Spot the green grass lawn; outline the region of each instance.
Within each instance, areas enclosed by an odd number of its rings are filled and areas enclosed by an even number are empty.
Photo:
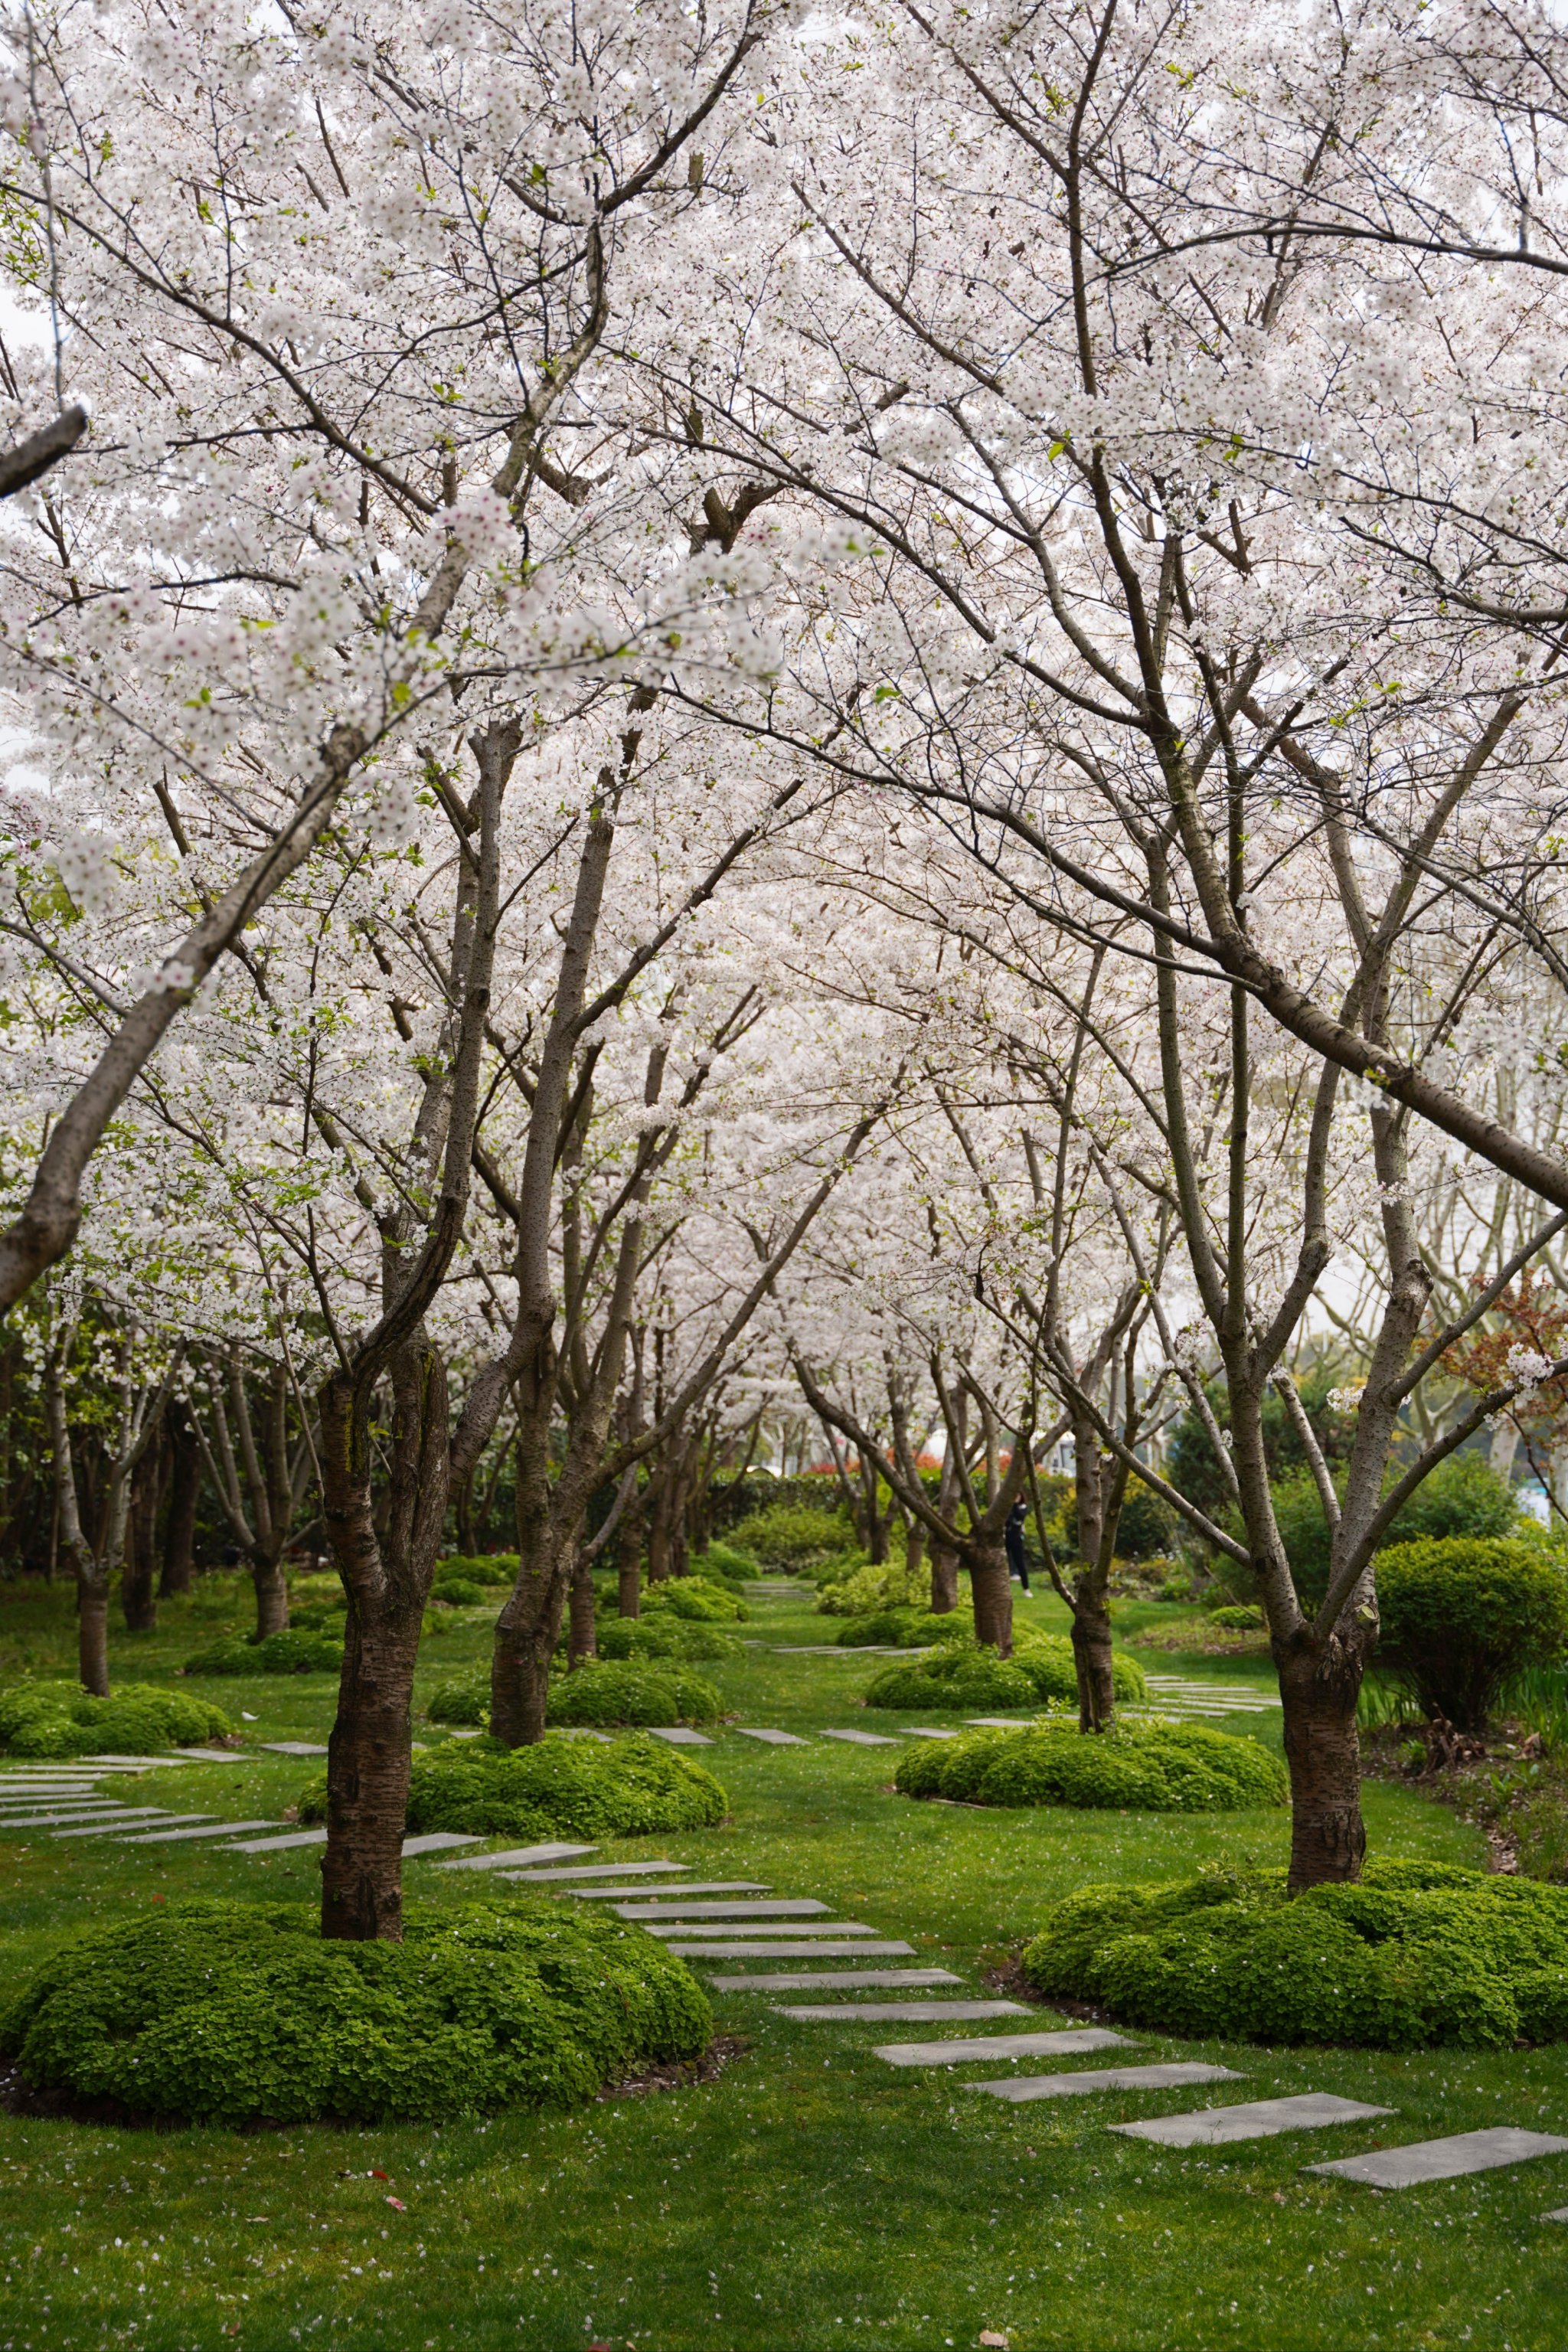
[[[1190,2093],[1117,2095],[1015,2109],[884,2065],[872,2046],[929,2029],[791,2023],[759,1995],[719,1995],[718,2025],[749,2044],[719,2079],[678,2092],[599,2103],[580,2115],[386,2129],[153,2133],[0,2116],[0,2352],[134,2344],[152,2352],[326,2346],[375,2352],[550,2352],[602,2338],[621,2352],[973,2347],[985,2328],[1032,2347],[1559,2347],[1568,2231],[1542,2216],[1568,2200],[1568,2157],[1389,2197],[1304,2176],[1300,2165],[1368,2145],[1366,2126],[1186,2156],[1110,2136],[1108,2123],[1204,2103],[1318,2088],[1395,2107],[1382,2135],[1391,2142],[1505,2122],[1568,2134],[1568,2051],[1485,2055],[1274,2052],[1140,2037],[1140,2056],[1212,2055],[1246,2078]],[[1016,1950],[1049,1898],[1089,1879],[1177,1874],[1200,1864],[1283,1859],[1283,1813],[1185,1820],[1144,1815],[998,1812],[908,1802],[889,1793],[893,1749],[765,1748],[726,1733],[706,1757],[731,1793],[732,1819],[718,1831],[603,1848],[604,1860],[658,1854],[829,1901],[973,1979]],[[317,1860],[79,1843],[0,1843],[0,1985],[15,1986],[32,1954],[81,1924],[180,1893],[312,1898]],[[855,1706],[877,1662],[749,1653],[705,1666],[743,1721],[796,1730],[900,1725]],[[274,1815],[299,1795],[310,1765],[250,1758],[239,1765],[183,1766],[137,1785],[182,1809]],[[1478,1834],[1413,1790],[1372,1783],[1365,1793],[1373,1850],[1480,1864]],[[253,1738],[326,1738],[334,1696],[328,1677],[206,1684]],[[0,1593],[0,1657],[41,1670],[70,1658],[66,1602]],[[158,1634],[116,1641],[115,1673],[156,1680],[221,1625],[179,1603]],[[486,1654],[486,1617],[476,1612],[426,1644],[424,1686]],[[774,1600],[742,1633],[784,1643],[833,1636],[833,1624]],[[410,1899],[470,1901],[476,1875],[408,1865]],[[1170,1671],[1266,1681],[1266,1665],[1174,1654]],[[1269,1739],[1279,1717],[1235,1717],[1234,1727]]]

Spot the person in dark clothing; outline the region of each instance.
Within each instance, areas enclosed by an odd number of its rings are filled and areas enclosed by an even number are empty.
[[[1032,1598],[1024,1538],[1024,1531],[1027,1517],[1027,1505],[1021,1496],[1016,1502],[1005,1523],[1005,1542],[1010,1572],[1018,1578],[1026,1595]]]

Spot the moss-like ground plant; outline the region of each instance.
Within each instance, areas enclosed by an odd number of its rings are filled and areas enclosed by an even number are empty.
[[[681,1722],[715,1721],[723,1712],[723,1700],[714,1685],[674,1658],[652,1662],[632,1657],[622,1661],[584,1662],[575,1672],[551,1679],[545,1717],[552,1726],[620,1726],[670,1727]]]
[[[1184,1813],[1236,1811],[1282,1805],[1288,1795],[1287,1775],[1279,1759],[1254,1740],[1196,1726],[1131,1723],[1093,1737],[1079,1733],[1075,1722],[976,1731],[956,1740],[921,1747],[900,1759],[894,1785],[904,1795],[1000,1806],[1063,1806]]]
[[[20,1756],[58,1757],[110,1752],[153,1755],[177,1745],[194,1745],[228,1735],[234,1727],[224,1712],[198,1696],[152,1685],[124,1685],[109,1698],[100,1698],[68,1682],[17,1683],[0,1694],[0,1746]]]
[[[906,1710],[921,1708],[970,1713],[1035,1706],[1044,1703],[1076,1704],[1077,1682],[1070,1641],[1059,1635],[1039,1634],[1017,1639],[1013,1657],[1003,1662],[993,1650],[979,1647],[960,1629],[952,1639],[944,1636],[933,1654],[910,1663],[891,1664],[875,1678],[865,1693],[865,1704],[870,1707]],[[1145,1699],[1148,1687],[1142,1669],[1135,1661],[1119,1652],[1113,1654],[1113,1686],[1119,1705],[1134,1705]]]
[[[258,1673],[272,1675],[337,1673],[341,1670],[343,1648],[342,1630],[330,1626],[291,1626],[256,1643],[232,1638],[214,1643],[195,1654],[185,1662],[184,1674],[197,1677],[252,1675]]]
[[[552,1734],[535,1745],[510,1750],[487,1738],[448,1744],[413,1759],[406,1819],[409,1832],[446,1830],[524,1838],[634,1836],[715,1826],[728,1813],[729,1801],[722,1785],[700,1765],[653,1739],[634,1735],[609,1744]],[[300,1819],[307,1822],[325,1820],[326,1783],[324,1775],[308,1788],[300,1804]]]

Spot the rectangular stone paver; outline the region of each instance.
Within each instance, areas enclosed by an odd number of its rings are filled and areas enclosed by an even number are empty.
[[[797,1736],[779,1729],[736,1727],[741,1735],[757,1739],[770,1745],[803,1745],[807,1743]]]
[[[638,1895],[679,1896],[688,1895],[745,1894],[768,1892],[764,1884],[756,1882],[695,1882],[647,1887],[639,1886],[635,1890]],[[608,1885],[572,1885],[562,1891],[581,1899],[604,1901],[625,1897],[627,1890],[623,1884]]]
[[[1089,2028],[882,2045],[874,2053],[890,2064],[901,2066],[966,2063],[996,2060],[1076,2053],[1114,2046],[1126,2047],[1129,2038],[1106,2029]]]
[[[479,1833],[440,1832],[437,1832],[404,1838],[401,1849],[402,1855],[406,1858],[450,1849],[479,1842]]]
[[[101,1803],[87,1801],[65,1801],[40,1811],[36,1805],[31,1811],[3,1817],[3,1826],[10,1828],[31,1828],[69,1822],[90,1822],[96,1820],[113,1818],[132,1809],[107,1801]]]
[[[279,1837],[241,1842],[232,1851],[247,1853],[263,1853],[326,1843],[328,1832],[324,1827],[294,1832]]]
[[[711,1738],[693,1729],[684,1727],[655,1727],[650,1728],[652,1736],[672,1745],[706,1748],[714,1744]]]
[[[864,1969],[810,1971],[804,1970],[713,1976],[715,1989],[733,1990],[780,1991],[808,1990],[887,1990],[962,1983],[962,1979],[952,1972],[940,1968],[924,1969]]]
[[[323,1756],[330,1752],[326,1745],[296,1740],[261,1742],[258,1744],[263,1751],[295,1757]]]
[[[1016,2103],[1113,2090],[1176,2087],[1207,2081],[1241,2079],[1233,2070],[1205,2062],[1180,2062],[1172,2063],[1121,2067],[1046,2075],[1012,2077],[963,2085],[966,2090],[987,2094]]]
[[[212,1822],[204,1826],[158,1829],[149,1832],[142,1828],[132,1834],[122,1836],[119,1843],[127,1845],[216,1838],[266,1829],[282,1829],[285,1824],[258,1819],[250,1821]]]
[[[907,1942],[891,1940],[865,1942],[836,1941],[816,1945],[795,1940],[755,1945],[743,1942],[670,1942],[666,1948],[677,1956],[730,1959],[754,1957],[764,1958],[802,1958],[816,1957],[899,1956],[910,1954],[914,1948]]]
[[[856,1729],[832,1729],[824,1731],[821,1736],[851,1744],[866,1747],[876,1747],[899,1744],[897,1740],[886,1735],[877,1735]]]
[[[993,1716],[984,1717],[966,1718],[966,1724],[977,1727],[1018,1728],[1031,1727],[1029,1721],[1019,1717]]]
[[[1402,2188],[1497,2168],[1537,2158],[1568,2151],[1568,2138],[1506,2126],[1489,2128],[1376,2151],[1302,2168],[1315,2174],[1342,2178],[1383,2189]]]
[[[943,2021],[951,2020],[977,2020],[1005,2016],[1022,2016],[1031,2013],[1025,2005],[1004,2000],[947,2000],[865,2001],[847,2000],[819,2004],[777,2006],[777,2013],[801,2021]]]
[[[617,1915],[642,1924],[655,1918],[690,1921],[705,1919],[733,1920],[819,1916],[829,1913],[831,1906],[816,1898],[773,1898],[729,1902],[714,1900],[689,1900],[682,1898],[652,1903],[622,1901],[616,1906]]]
[[[180,1750],[181,1756],[189,1760],[213,1762],[236,1763],[244,1759],[238,1751],[204,1748],[189,1748]]]
[[[133,1816],[121,1815],[112,1822],[100,1822],[90,1825],[52,1830],[49,1835],[58,1840],[109,1836],[126,1827],[142,1825],[151,1820],[161,1820],[163,1826],[172,1827],[183,1824],[209,1822],[213,1817],[205,1812],[167,1813],[159,1814],[155,1809],[148,1809]]]
[[[681,1920],[639,1921],[650,1934],[665,1935],[734,1937],[750,1933],[761,1937],[783,1933],[796,1937],[823,1935],[837,1937],[872,1935],[879,1932],[865,1923],[789,1919],[761,1922],[752,1929],[732,1921],[724,1924]]]
[[[574,1881],[584,1879],[602,1880],[620,1880],[634,1876],[656,1875],[688,1869],[690,1865],[664,1862],[642,1862],[632,1864],[566,1866],[512,1871],[508,1874],[521,1883]],[[611,1885],[596,1890],[607,1895],[621,1892],[619,1885]],[[493,1858],[483,1857],[487,1863]]]
[[[1173,2147],[1217,2145],[1386,2116],[1395,2111],[1325,2094],[1309,2094],[1207,2109],[1111,2126],[1112,2131]]]
[[[925,1727],[912,1727],[908,1728],[904,1736],[932,1739],[948,1740],[955,1738],[959,1735],[953,1729]]]
[[[438,1865],[447,1869],[496,1869],[513,1864],[542,1864],[588,1854],[598,1850],[595,1844],[552,1843],[537,1844],[475,1856],[468,1856]]]

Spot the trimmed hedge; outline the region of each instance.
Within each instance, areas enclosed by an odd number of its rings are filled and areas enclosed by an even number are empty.
[[[149,1685],[127,1685],[105,1700],[67,1682],[16,1684],[0,1694],[0,1743],[14,1754],[46,1758],[108,1752],[153,1755],[174,1745],[202,1743],[231,1734],[234,1727],[222,1710],[192,1694]]]
[[[855,1538],[846,1515],[839,1510],[784,1504],[746,1515],[728,1530],[729,1541],[772,1570],[807,1570],[843,1551]]]
[[[1428,1717],[1440,1712],[1459,1729],[1480,1732],[1502,1683],[1514,1674],[1559,1656],[1568,1640],[1568,1572],[1561,1558],[1538,1540],[1459,1537],[1409,1543],[1381,1551],[1375,1565],[1381,1626],[1379,1661],[1404,1682]]]
[[[204,1676],[339,1673],[342,1664],[343,1634],[327,1628],[289,1628],[268,1636],[258,1643],[230,1636],[189,1657],[182,1670],[186,1675]]]
[[[823,1580],[823,1588],[815,1607],[819,1614],[854,1617],[868,1612],[893,1609],[922,1609],[930,1595],[930,1574],[923,1565],[910,1570],[902,1558],[875,1565],[868,1561],[858,1564],[847,1577]]]
[[[659,1742],[635,1734],[608,1745],[552,1735],[532,1746],[510,1750],[489,1739],[450,1743],[413,1758],[406,1820],[409,1833],[447,1829],[531,1840],[567,1835],[601,1839],[712,1827],[729,1811],[728,1794],[710,1771]],[[307,1787],[298,1810],[301,1822],[318,1823],[326,1818],[326,1780],[323,1774]]]
[[[494,1588],[464,1577],[449,1575],[442,1572],[435,1579],[428,1597],[432,1601],[456,1607],[472,1607],[483,1605],[492,1600]]]
[[[1232,1811],[1285,1803],[1289,1779],[1280,1761],[1256,1741],[1194,1726],[1127,1725],[1099,1735],[1081,1735],[1075,1725],[1053,1724],[1013,1729],[977,1730],[954,1741],[926,1746],[901,1758],[893,1783],[901,1794],[999,1806],[1059,1806],[1184,1812]]]
[[[742,1654],[740,1640],[706,1622],[683,1621],[666,1610],[653,1619],[606,1617],[597,1624],[595,1637],[599,1658],[612,1660],[637,1657],[713,1659]]]
[[[722,1697],[713,1685],[672,1659],[653,1664],[631,1658],[624,1661],[585,1661],[573,1673],[550,1682],[545,1717],[551,1726],[672,1726],[683,1721],[714,1721],[724,1712]]]
[[[644,1612],[665,1610],[688,1622],[721,1622],[748,1620],[751,1612],[742,1600],[721,1584],[693,1577],[663,1580],[647,1587],[641,1596]]]
[[[756,1580],[761,1573],[756,1560],[742,1549],[728,1544],[712,1542],[705,1552],[697,1555],[699,1565],[693,1572],[703,1577],[715,1575],[728,1581],[748,1581]]]
[[[865,1705],[875,1708],[945,1710],[967,1713],[1028,1707],[1053,1703],[1077,1705],[1077,1682],[1070,1641],[1067,1637],[1035,1633],[1017,1641],[1012,1659],[1002,1662],[993,1650],[966,1645],[961,1634],[943,1641],[935,1654],[908,1664],[893,1663],[874,1679],[865,1694]],[[1135,1705],[1145,1699],[1148,1688],[1141,1666],[1119,1651],[1112,1659],[1113,1689],[1118,1705]]]
[[[709,2002],[689,1970],[641,1929],[540,1899],[446,1912],[411,1906],[402,1945],[321,1940],[314,1913],[305,1906],[185,1901],[87,1934],[54,1952],[0,2017],[0,2046],[30,2087],[93,2101],[112,2100],[141,2115],[222,2125],[296,2124],[331,2116],[360,2122],[423,2121],[507,2108],[577,2105],[642,2063],[699,2054],[712,2032]]]
[[[1180,2033],[1282,2043],[1343,2042],[1397,2049],[1448,2044],[1480,2048],[1568,2039],[1568,1889],[1434,1864],[1387,1862],[1370,1865],[1360,1884],[1319,1886],[1287,1901],[1283,1873],[1203,1876],[1163,1884],[1086,1886],[1055,1906],[1023,1957],[1024,1974],[1044,1994],[1093,2000],[1127,2021]]]

